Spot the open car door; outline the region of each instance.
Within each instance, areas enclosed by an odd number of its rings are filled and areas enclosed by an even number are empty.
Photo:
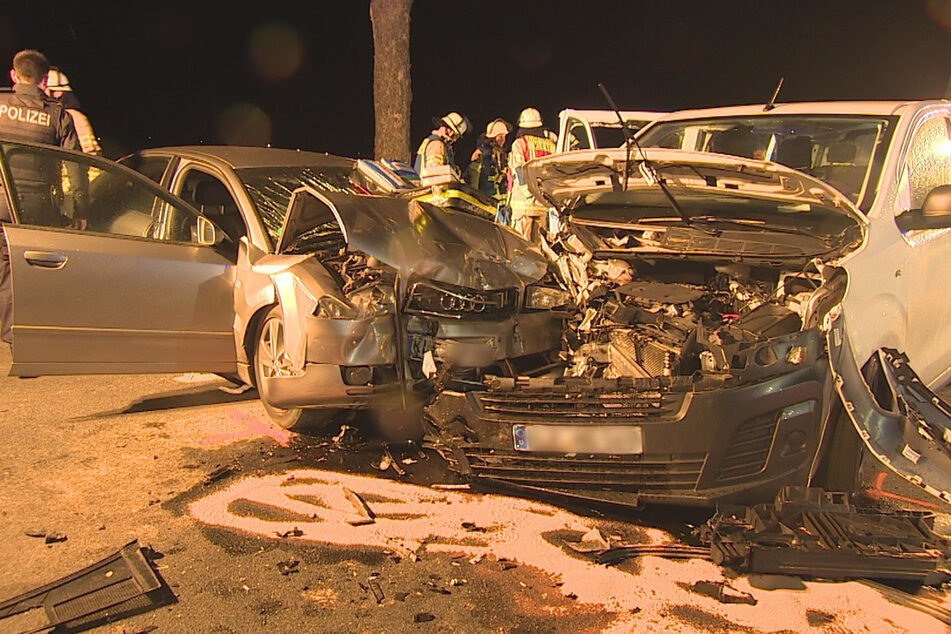
[[[845,325],[845,319],[842,315],[831,321],[827,336],[830,364],[833,372],[835,388],[843,402],[846,412],[869,451],[888,469],[907,481],[947,503],[951,503],[951,407],[924,385],[912,369],[905,355],[891,348],[876,351],[864,375],[855,360]],[[871,386],[866,376],[872,377]]]
[[[202,371],[229,373],[236,370],[233,285],[234,264],[215,243],[220,230],[185,204],[135,172],[107,161],[46,146],[1,142],[0,159],[8,200],[15,212],[15,223],[4,226],[9,250],[14,299],[12,375]]]

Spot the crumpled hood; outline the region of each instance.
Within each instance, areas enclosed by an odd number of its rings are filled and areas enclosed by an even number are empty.
[[[535,246],[494,223],[465,213],[442,209],[417,201],[395,198],[321,192],[308,188],[296,190],[290,204],[284,233],[301,234],[312,225],[301,197],[314,197],[330,207],[343,229],[349,249],[363,252],[398,270],[404,280],[421,279],[481,290],[521,287],[539,281],[547,272],[547,260]]]
[[[631,167],[628,182],[628,189],[651,186],[641,169],[644,154],[659,171],[662,178],[666,168],[687,168],[697,176],[696,182],[678,182],[679,186],[693,187],[699,190],[727,190],[733,195],[776,199],[788,203],[809,203],[837,209],[857,222],[864,228],[868,219],[841,193],[823,181],[776,163],[717,154],[668,149],[648,148],[642,152],[636,149],[630,153]],[[623,188],[626,151],[622,149],[601,149],[548,156],[528,162],[523,168],[526,182],[536,196],[560,207],[574,197],[596,192],[619,191]]]

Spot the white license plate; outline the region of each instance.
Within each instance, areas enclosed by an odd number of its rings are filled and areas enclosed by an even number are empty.
[[[515,451],[525,451],[592,454],[643,454],[643,433],[641,427],[635,426],[549,425],[527,425],[517,424],[513,426],[514,447]]]

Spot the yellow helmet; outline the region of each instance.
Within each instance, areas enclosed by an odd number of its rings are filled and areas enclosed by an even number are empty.
[[[468,130],[469,126],[468,120],[463,116],[456,112],[451,112],[438,120],[440,124],[448,127],[459,137],[465,135]]]
[[[537,128],[543,126],[542,118],[538,110],[532,107],[527,107],[521,111],[518,121],[518,126],[521,128]]]
[[[501,118],[497,118],[487,124],[486,131],[486,137],[491,138],[501,135],[506,135],[511,132],[512,126],[508,122]]]

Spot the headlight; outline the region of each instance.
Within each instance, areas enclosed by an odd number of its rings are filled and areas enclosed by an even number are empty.
[[[318,309],[315,314],[321,317],[327,317],[333,319],[354,319],[358,317],[357,312],[354,307],[339,299],[331,296],[323,296],[318,302]]]
[[[324,296],[319,300],[316,315],[336,319],[363,319],[377,316],[391,312],[395,304],[394,293],[391,287],[377,284],[365,287],[348,295],[346,301],[332,296]]]
[[[547,310],[567,306],[571,301],[571,297],[568,292],[558,288],[539,286],[529,286],[526,291],[525,305],[527,309],[536,310]]]

